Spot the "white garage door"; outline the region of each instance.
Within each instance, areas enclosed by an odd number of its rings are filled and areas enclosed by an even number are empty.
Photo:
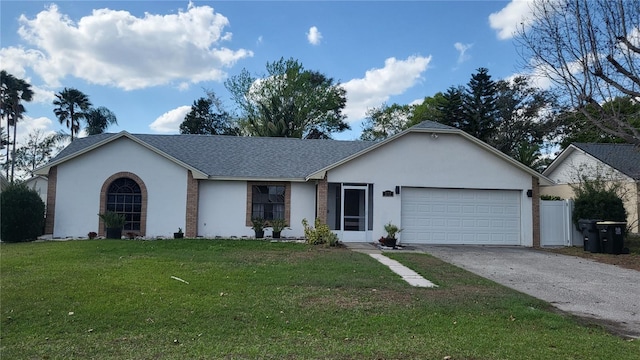
[[[451,244],[520,245],[520,191],[498,190],[440,189],[432,188],[402,188],[401,198],[402,204],[401,243]]]

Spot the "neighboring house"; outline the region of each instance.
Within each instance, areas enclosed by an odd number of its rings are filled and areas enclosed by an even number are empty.
[[[47,200],[47,195],[48,181],[46,176],[36,175],[24,181],[24,183],[28,188],[32,189],[38,193],[45,205]]]
[[[548,179],[475,138],[457,129],[433,122],[424,122],[383,141],[375,142],[194,135],[101,134],[75,140],[54,159],[35,173],[48,176],[46,232],[56,237],[84,236],[92,230],[104,235],[104,228],[97,214],[111,208],[126,214],[128,221],[124,231],[132,231],[147,237],[168,236],[181,227],[187,237],[252,237],[251,218],[257,216],[267,218],[284,217],[290,226],[281,235],[288,237],[304,237],[301,220],[319,218],[332,228],[342,241],[375,241],[384,235],[384,224],[391,222],[401,227],[400,241],[404,243],[520,245],[535,246],[539,245],[538,184],[552,184]]]
[[[555,195],[565,198],[574,198],[572,186],[578,183],[579,176],[585,176],[592,178],[597,175],[606,180],[617,182],[622,185],[622,195],[627,215],[627,220],[630,230],[637,233],[639,229],[640,197],[640,148],[630,144],[624,144],[574,143],[565,149],[550,165],[543,174],[558,184],[553,186],[543,186],[540,194]]]

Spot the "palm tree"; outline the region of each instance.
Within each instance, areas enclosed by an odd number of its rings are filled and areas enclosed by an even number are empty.
[[[61,125],[66,123],[66,127],[70,129],[71,137],[72,142],[74,139],[74,134],[78,135],[80,128],[80,119],[86,118],[86,111],[88,111],[92,105],[87,95],[76,89],[72,88],[64,88],[61,92],[55,95],[57,99],[53,101],[53,105],[58,106],[54,109],[54,113],[58,118]]]
[[[108,126],[113,124],[117,124],[117,119],[114,113],[105,107],[100,107],[96,108],[92,108],[87,111],[85,115],[85,120],[87,124],[86,130],[88,135],[94,135],[104,133]]]
[[[0,96],[1,102],[0,107],[2,114],[7,120],[7,141],[9,144],[9,127],[13,126],[12,152],[15,156],[16,146],[17,122],[23,118],[23,113],[27,112],[21,102],[23,101],[30,102],[33,98],[34,93],[31,89],[31,85],[22,79],[17,78],[3,70],[0,71],[1,85],[1,92]],[[9,175],[9,167],[7,167],[7,176],[13,184],[14,174],[14,155],[11,158],[11,172]],[[9,159],[9,147],[7,147],[7,162]]]

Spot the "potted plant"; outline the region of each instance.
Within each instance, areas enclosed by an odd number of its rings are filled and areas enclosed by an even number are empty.
[[[266,225],[266,221],[263,218],[259,217],[255,217],[251,219],[252,223],[252,229],[254,230],[256,239],[260,238],[264,238],[264,229]]]
[[[175,232],[173,233],[174,239],[180,239],[184,237],[183,231],[181,227],[179,227],[178,230],[178,232]]]
[[[386,237],[381,238],[380,241],[382,245],[390,247],[395,248],[397,244],[397,241],[396,234],[402,231],[395,225],[390,222],[386,224],[385,223],[384,228],[387,234]]]
[[[287,227],[288,226],[285,220],[286,219],[279,218],[278,219],[274,219],[270,221],[270,223],[272,230],[272,237],[275,238],[280,238],[281,236],[281,231]]]
[[[98,214],[104,223],[105,228],[106,232],[106,238],[111,239],[121,239],[122,235],[122,229],[126,221],[124,214],[119,214],[115,212],[111,211],[107,211],[103,214]]]

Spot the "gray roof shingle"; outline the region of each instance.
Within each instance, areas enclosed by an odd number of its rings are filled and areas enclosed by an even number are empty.
[[[209,135],[166,135],[130,134],[134,137],[156,149],[201,171],[211,177],[228,178],[283,179],[302,179],[315,172],[372,146],[376,142],[312,139],[245,137]],[[100,134],[75,140],[56,157],[53,161],[63,158],[118,134]]]
[[[630,144],[589,143],[574,143],[573,145],[582,150],[606,164],[612,167],[635,180],[640,180],[640,149],[634,145]]]
[[[456,128],[440,123],[428,120],[426,120],[422,122],[413,126],[412,128],[415,129],[423,129],[427,130],[431,129],[444,130],[457,130]]]

